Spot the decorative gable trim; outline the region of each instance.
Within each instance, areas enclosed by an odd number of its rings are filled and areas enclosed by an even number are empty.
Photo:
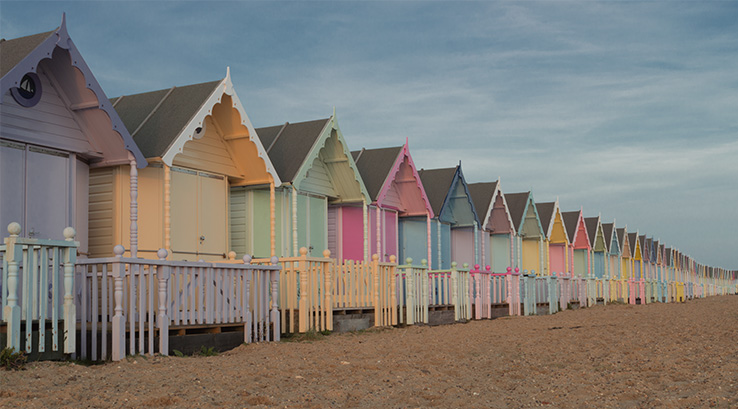
[[[403,163],[405,158],[407,158],[412,171],[416,186],[419,188],[429,217],[433,218],[435,216],[415,165],[409,152],[408,140],[405,144],[396,158],[391,170],[385,179],[377,199],[378,204],[382,203],[398,173],[399,173],[401,164]]]
[[[186,143],[194,139],[197,129],[203,127],[207,116],[212,115],[213,108],[220,103],[224,95],[231,97],[232,103],[232,107],[237,110],[241,120],[241,124],[247,128],[249,140],[256,145],[259,158],[263,161],[268,172],[271,176],[276,186],[282,185],[282,183],[265,150],[250,120],[247,115],[239,98],[233,86],[230,75],[230,68],[227,66],[226,76],[202,105],[200,109],[191,119],[172,143],[162,157],[162,161],[171,167],[176,155],[182,152]],[[228,135],[223,135],[225,141]],[[240,135],[241,138],[246,135]]]
[[[141,152],[110,102],[90,69],[69,35],[66,26],[66,17],[64,12],[60,26],[54,32],[0,79],[0,103],[8,90],[17,87],[24,75],[30,72],[37,73],[39,64],[42,60],[51,58],[56,47],[69,51],[71,65],[79,70],[85,79],[86,88],[90,89],[95,95],[98,101],[97,108],[105,112],[110,120],[113,131],[119,134],[126,150],[130,152],[135,159],[138,169],[147,166],[147,161]],[[84,106],[87,109],[95,107]]]

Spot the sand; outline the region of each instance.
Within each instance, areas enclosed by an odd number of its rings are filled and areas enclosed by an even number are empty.
[[[66,362],[39,362],[28,364],[26,371],[0,371],[0,407],[56,408],[115,407],[131,408],[258,407],[310,408],[341,407],[398,408],[412,407],[515,408],[540,407],[577,408],[667,408],[738,407],[738,296],[720,296],[680,304],[610,305],[562,312],[551,316],[511,317],[434,327],[420,326],[380,329],[285,342],[243,345],[234,350],[208,357],[129,357],[125,361],[89,366]]]

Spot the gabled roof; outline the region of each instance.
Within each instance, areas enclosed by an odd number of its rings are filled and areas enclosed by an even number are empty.
[[[562,217],[564,221],[566,227],[569,240],[570,243],[574,243],[575,237],[579,227],[579,222],[581,211],[572,211],[568,212],[563,212]]]
[[[44,60],[53,60],[60,49],[68,52],[70,65],[79,70],[88,89],[94,94],[95,100],[69,101],[73,103],[80,103],[75,112],[80,118],[92,121],[96,120],[99,111],[103,112],[110,121],[111,131],[119,136],[125,149],[133,155],[139,168],[145,167],[147,162],[109,101],[103,90],[67,32],[65,15],[63,13],[61,25],[57,29],[47,32],[9,40],[0,40],[0,102],[4,99],[9,90],[18,86],[22,78],[28,73],[37,73],[40,63]],[[111,148],[111,146],[98,147],[103,150]]]
[[[584,218],[584,220],[588,234],[590,242],[594,248],[594,243],[595,243],[600,217],[590,217],[588,218]]]
[[[452,185],[457,172],[458,166],[453,168],[433,169],[428,170],[424,169],[419,170],[419,174],[423,183],[423,185],[435,215],[439,216],[447,195]]]
[[[255,129],[283,183],[294,182],[298,172],[305,162],[313,147],[324,132],[332,118],[323,119],[294,123],[287,122],[282,125],[259,128]]]
[[[287,122],[281,125],[259,128],[256,131],[259,135],[273,164],[283,183],[290,183],[298,189],[302,189],[304,181],[311,181],[309,173],[316,163],[321,164],[322,171],[326,172],[335,191],[334,202],[345,203],[365,200],[369,204],[372,200],[340,129],[335,113],[330,118],[294,123]]]
[[[407,141],[404,146],[397,147],[370,149],[363,149],[359,151],[352,151],[351,153],[373,203],[381,204],[394,184],[402,199],[408,199],[407,194],[419,192],[424,209],[430,217],[435,217],[420,177],[409,152],[409,145]],[[401,166],[407,161],[407,167],[403,172],[411,171],[414,180],[395,180],[401,176]],[[415,189],[409,189],[408,184],[412,185]],[[410,208],[413,204],[406,204]],[[415,199],[416,204],[417,208],[417,199]]]
[[[637,245],[638,239],[637,241],[638,235],[637,231],[634,233],[628,233],[628,237],[627,238],[629,243],[629,247],[631,251],[631,255],[635,258],[636,251]]]
[[[352,151],[351,154],[355,162],[371,198],[373,202],[377,200],[377,198],[401,152],[404,148],[401,146],[397,147],[393,147],[374,149],[363,149],[359,151]]]
[[[473,218],[477,223],[481,223],[477,213],[469,191],[461,170],[461,165],[452,168],[432,169],[422,169],[418,171],[420,177],[432,208],[435,215],[440,218],[444,208],[450,201],[449,193],[456,187],[456,184],[461,183],[471,209]]]
[[[110,100],[137,143],[147,158],[159,158],[169,166],[172,166],[175,156],[183,151],[185,144],[195,138],[206,126],[206,117],[213,116],[218,112],[231,112],[225,110],[234,110],[236,115],[229,116],[220,124],[216,124],[224,141],[234,153],[234,160],[244,162],[243,167],[247,167],[247,158],[239,158],[240,151],[237,144],[245,140],[256,147],[256,153],[263,163],[265,171],[269,174],[277,186],[282,183],[247,115],[233,86],[230,75],[230,69],[226,69],[226,78],[220,80],[130,95],[124,95]],[[220,104],[225,104],[221,111],[215,111],[221,108]]]
[[[546,237],[550,237],[552,226],[553,226],[554,218],[553,216],[556,208],[556,202],[547,202],[545,203],[536,203],[536,207],[541,221],[541,224],[544,229],[544,233]]]
[[[508,205],[508,208],[510,212],[514,227],[517,232],[520,228],[529,203],[530,192],[521,192],[517,193],[505,194],[505,199]]]
[[[608,252],[610,251],[612,243],[613,230],[614,226],[614,222],[612,223],[603,223],[602,226],[603,232],[603,236],[605,240],[605,244]]]

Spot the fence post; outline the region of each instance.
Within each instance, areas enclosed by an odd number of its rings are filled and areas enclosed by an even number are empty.
[[[64,250],[65,254],[64,259],[64,292],[65,290],[63,311],[64,317],[64,333],[65,337],[64,349],[64,353],[74,353],[76,349],[76,307],[74,301],[74,270],[76,259],[76,247],[69,247]],[[73,241],[76,234],[75,230],[71,227],[67,227],[62,231],[66,241]]]
[[[251,269],[244,275],[243,302],[244,326],[244,343],[251,343],[253,338],[252,333],[252,312],[250,306],[251,281],[255,271]],[[247,254],[243,256],[244,265],[249,266],[252,260],[252,256]],[[294,317],[290,317],[294,322]]]
[[[428,324],[429,308],[429,294],[428,290],[429,282],[428,271],[430,270],[428,267],[427,260],[422,258],[421,262],[422,272],[420,276],[421,292],[421,296],[419,306],[421,308],[420,312],[423,320],[423,323]]]
[[[123,281],[125,274],[125,267],[121,259],[125,250],[122,245],[116,245],[113,250],[117,260],[112,263],[114,282],[114,314],[112,325],[112,361],[119,361],[125,358],[125,317],[123,314]]]
[[[11,222],[7,227],[10,237],[5,239],[6,249],[7,253],[6,259],[8,267],[7,284],[7,304],[3,310],[3,315],[7,325],[7,338],[6,347],[13,348],[17,351],[20,351],[20,329],[21,309],[18,303],[18,281],[19,261],[22,257],[22,247],[16,245],[16,241],[21,231],[21,225],[15,222]]]
[[[332,280],[330,264],[331,262],[330,257],[331,251],[326,248],[323,252],[323,257],[329,260],[323,262],[324,270],[323,268],[324,280],[324,302],[322,307],[324,319],[324,330],[333,331],[333,323],[332,316],[333,318],[332,285]]]
[[[374,305],[374,326],[380,326],[385,324],[382,319],[382,315],[381,313],[382,307],[380,304],[380,293],[379,289],[380,283],[380,278],[379,257],[376,253],[372,255],[372,261],[370,271],[371,276],[372,280],[372,301]]]
[[[158,291],[158,311],[159,313],[157,318],[159,333],[159,352],[161,355],[168,356],[169,343],[168,334],[170,321],[167,312],[167,305],[169,305],[169,301],[167,295],[168,282],[171,274],[171,267],[167,265],[157,267]],[[168,255],[168,251],[162,248],[156,253],[160,261],[165,261]]]
[[[271,314],[271,320],[273,327],[274,334],[273,339],[275,341],[280,341],[281,331],[281,327],[278,299],[278,293],[280,270],[273,270],[270,272],[271,286],[271,301],[272,305]],[[279,261],[278,257],[274,256],[271,259],[271,266],[279,266]]]
[[[396,286],[396,279],[397,271],[396,256],[391,254],[390,258],[390,262],[392,265],[389,272],[388,276],[390,292],[390,296],[389,300],[390,306],[390,316],[389,325],[397,325],[397,309]]]
[[[412,276],[413,272],[412,263],[413,259],[409,257],[406,259],[405,276],[405,297],[406,319],[406,324],[411,325],[415,323],[414,306],[414,281]]]
[[[298,308],[299,308],[299,332],[306,332],[309,328],[309,324],[308,320],[309,312],[308,293],[307,289],[308,285],[308,276],[307,253],[308,251],[306,247],[301,247],[299,250],[300,255],[299,262],[299,272],[300,276],[299,280],[300,288],[300,296]]]

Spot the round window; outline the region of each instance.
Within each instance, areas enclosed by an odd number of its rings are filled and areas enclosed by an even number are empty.
[[[25,107],[31,107],[36,105],[40,101],[41,93],[41,81],[37,74],[33,73],[27,73],[22,78],[18,87],[11,88],[11,93],[16,102]]]

